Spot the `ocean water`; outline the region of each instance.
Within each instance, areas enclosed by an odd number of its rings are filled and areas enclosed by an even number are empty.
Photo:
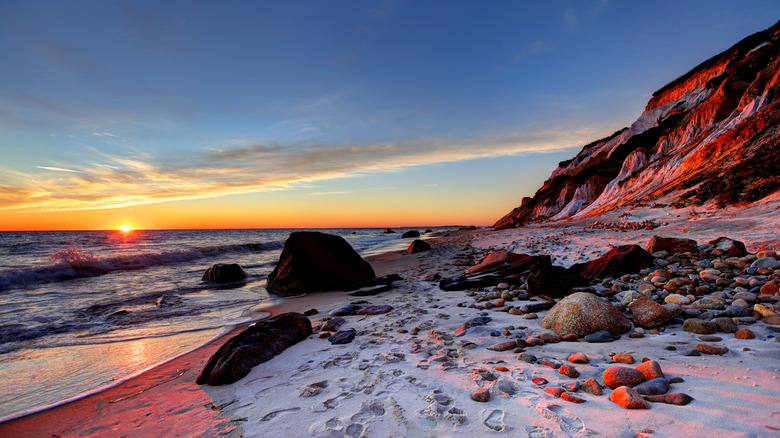
[[[246,321],[242,314],[248,309],[279,298],[269,297],[264,287],[266,278],[277,262],[285,240],[293,230],[179,230],[137,231],[124,232],[115,231],[0,232],[0,419],[8,419],[71,399],[116,383],[204,344],[234,325]],[[399,237],[406,229],[396,229],[397,234],[384,234],[382,229],[331,229],[319,231],[342,236],[363,256],[405,248],[411,240]],[[213,263],[239,263],[249,275],[245,282],[227,286],[200,281],[203,273]]]

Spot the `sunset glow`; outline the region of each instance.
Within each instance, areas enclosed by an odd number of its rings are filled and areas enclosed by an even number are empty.
[[[183,8],[169,2],[131,2],[118,9],[112,2],[42,2],[5,2],[0,8],[0,152],[0,230],[116,229],[125,219],[142,229],[181,228],[353,227],[450,224],[489,225],[536,190],[559,162],[573,157],[582,146],[626,126],[642,112],[649,94],[691,67],[691,60],[705,59],[748,33],[769,26],[780,13],[780,2],[708,2],[704,16],[699,4],[584,2],[506,2],[491,8],[477,2],[446,2],[434,5],[411,2],[352,2],[338,9],[325,2],[308,2],[306,7],[282,2],[251,2],[228,6],[216,2],[196,3]]]
[[[131,231],[131,227],[128,225],[124,225],[121,227],[121,231],[125,233],[129,232]]]

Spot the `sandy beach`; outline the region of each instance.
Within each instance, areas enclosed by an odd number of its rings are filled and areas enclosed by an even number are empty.
[[[635,243],[644,246],[653,235],[691,238],[702,244],[723,235],[746,242],[749,252],[779,248],[777,237],[779,200],[773,199],[759,207],[699,212],[692,217],[685,209],[636,209],[624,214],[598,218],[601,223],[656,221],[658,228],[621,231],[615,227],[593,228],[594,220],[535,225],[499,232],[487,229],[455,231],[431,240],[432,250],[415,255],[400,251],[367,258],[379,276],[398,272],[403,278],[392,290],[370,297],[351,297],[344,292],[320,293],[284,300],[258,312],[319,311],[310,317],[316,333],[271,360],[258,366],[237,383],[221,386],[195,385],[195,379],[209,356],[241,327],[206,345],[117,386],[69,404],[0,425],[1,436],[259,436],[370,437],[486,436],[495,435],[542,437],[589,436],[631,436],[664,437],[710,435],[744,437],[778,436],[780,429],[780,351],[777,328],[760,321],[746,326],[757,336],[744,341],[727,332],[716,334],[729,352],[721,356],[684,356],[702,337],[682,330],[679,324],[645,332],[644,338],[623,337],[609,343],[551,342],[524,349],[538,358],[531,364],[512,351],[495,351],[486,348],[498,342],[552,333],[539,325],[544,312],[522,315],[476,308],[468,291],[442,291],[436,282],[422,279],[435,273],[445,277],[458,275],[496,249],[509,249],[518,253],[551,255],[555,264],[566,266],[598,257],[613,245]],[[670,392],[687,394],[694,399],[686,407],[654,402],[651,409],[627,410],[610,401],[608,387],[600,397],[581,391],[574,393],[584,403],[570,403],[544,390],[556,386],[572,388],[573,381],[600,380],[616,354],[630,354],[637,364],[645,358],[658,362],[667,378],[675,379]],[[393,309],[386,314],[347,316],[345,326],[358,330],[354,342],[333,346],[316,331],[331,311],[347,303],[392,305]],[[572,353],[584,353],[590,363],[574,365],[581,376],[574,380],[548,365],[568,364]],[[488,324],[469,328],[462,336],[456,336],[457,328],[478,315],[491,318]],[[473,401],[471,393],[484,389],[491,395],[487,402]],[[534,298],[507,303],[517,306],[542,302]]]

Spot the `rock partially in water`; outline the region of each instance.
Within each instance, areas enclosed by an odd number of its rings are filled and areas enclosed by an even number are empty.
[[[207,269],[202,277],[202,281],[210,281],[220,283],[227,283],[241,281],[246,278],[247,274],[238,264],[225,264],[219,263],[213,265]]]

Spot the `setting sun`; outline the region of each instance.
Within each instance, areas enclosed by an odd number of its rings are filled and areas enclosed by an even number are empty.
[[[121,230],[121,231],[126,233],[130,231],[131,231],[131,227],[128,225],[124,225],[120,228]]]

